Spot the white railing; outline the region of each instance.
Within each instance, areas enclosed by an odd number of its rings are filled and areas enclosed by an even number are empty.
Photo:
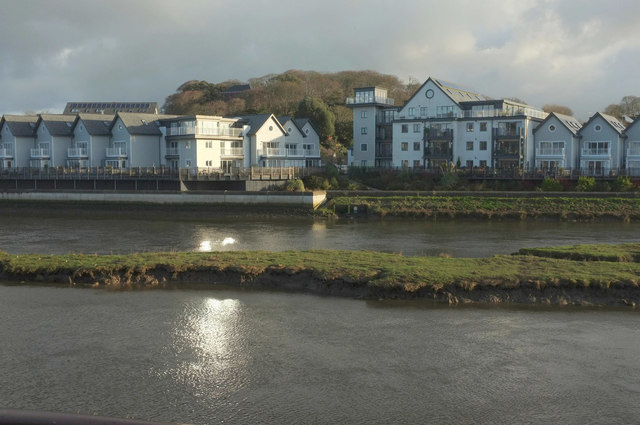
[[[304,152],[304,156],[307,157],[320,157],[320,151],[316,149],[305,149]]]
[[[32,148],[34,149],[30,149],[30,154],[31,158],[47,158],[50,156],[50,152],[48,148]]]
[[[0,148],[0,158],[9,158],[13,157],[13,149],[9,148]]]
[[[640,156],[640,147],[629,147],[627,150],[627,156]]]
[[[67,153],[67,157],[71,158],[82,157],[87,157],[88,155],[88,148],[81,148],[75,147],[77,148],[68,148]]]
[[[221,148],[221,156],[243,156],[244,152],[243,148],[239,148],[237,147],[233,148],[229,147],[225,147]]]
[[[564,157],[565,153],[565,148],[537,148],[536,151],[536,156],[560,156]]]
[[[177,127],[173,128],[169,127],[167,130],[166,136],[174,136],[197,135],[217,136],[238,137],[242,137],[242,129],[222,127],[223,128],[209,128],[187,127]]]
[[[166,153],[166,155],[173,156],[179,156],[179,152],[178,148],[167,148]]]
[[[287,156],[290,157],[303,157],[303,151],[299,149],[293,149],[289,148],[288,150],[287,148]]]
[[[346,98],[346,105],[365,104],[375,104],[375,103],[387,105],[391,105],[391,106],[395,104],[394,99],[390,98],[382,97],[378,96],[374,96],[364,101],[357,100],[353,97]]]
[[[610,149],[608,148],[583,148],[581,152],[582,157],[583,156],[594,156],[607,157],[611,156]]]
[[[125,157],[127,156],[126,149],[127,148],[106,148],[106,156],[109,157]]]
[[[286,150],[282,148],[265,148],[267,149],[258,150],[258,155],[261,156],[286,156]]]

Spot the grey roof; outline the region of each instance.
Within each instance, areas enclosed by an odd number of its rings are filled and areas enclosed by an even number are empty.
[[[574,136],[577,135],[578,131],[581,129],[582,125],[575,117],[562,114],[554,112],[552,112],[533,130],[534,134],[539,128],[541,128],[544,123],[554,117],[558,119]]]
[[[588,121],[582,126],[581,130],[587,127],[595,118],[599,116],[603,118],[618,134],[623,135],[623,131],[625,130],[625,126],[616,118],[612,116],[598,112],[591,117],[590,117]]]
[[[0,127],[3,125],[7,125],[14,137],[33,137],[35,133],[35,126],[38,121],[39,117],[36,115],[4,115],[2,119],[2,123]]]
[[[278,122],[284,127],[285,123],[289,121],[291,121],[295,127],[299,130],[303,137],[306,137],[306,134],[302,131],[302,127],[298,121],[289,116],[280,116],[282,117],[277,117]]]
[[[277,119],[271,114],[259,114],[257,115],[249,115],[238,117],[241,119],[248,125],[250,126],[250,131],[246,134],[250,136],[257,134],[256,133],[269,119],[273,117],[279,126],[282,132],[286,134],[285,130]]]
[[[235,94],[250,90],[251,88],[249,84],[241,84],[237,85],[234,85],[222,91],[222,94]]]
[[[97,136],[106,136],[110,135],[110,129],[115,116],[116,115],[91,114],[82,113],[78,114],[74,123],[73,128],[77,125],[81,119],[87,131],[90,135]]]
[[[41,114],[36,126],[37,128],[44,123],[51,136],[58,136],[69,137],[73,136],[72,127],[77,115],[51,114]]]
[[[120,118],[130,134],[160,136],[162,133],[159,128],[159,120],[174,117],[169,115],[149,114],[131,113],[119,112],[115,115]],[[110,130],[116,122],[115,118],[110,128]]]
[[[462,102],[471,101],[477,101],[492,100],[491,98],[481,94],[477,93],[474,89],[465,87],[454,83],[445,81],[440,79],[430,79],[441,88],[445,94],[446,94],[453,100],[458,103]]]
[[[317,134],[319,134],[317,130],[310,119],[306,118],[297,118],[294,120],[300,129],[301,129],[307,124],[309,124]],[[306,138],[307,136],[308,135],[303,132]]]

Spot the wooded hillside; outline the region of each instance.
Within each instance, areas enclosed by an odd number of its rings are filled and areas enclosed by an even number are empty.
[[[167,97],[163,109],[166,114],[196,114],[228,116],[265,113],[310,118],[321,135],[321,142],[324,148],[340,152],[352,144],[352,111],[345,106],[346,97],[352,97],[354,87],[380,86],[388,89],[389,97],[395,99],[396,105],[402,105],[421,84],[415,81],[404,83],[395,76],[382,74],[372,71],[346,71],[335,73],[291,70],[280,74],[272,74],[257,78],[250,79],[248,83],[234,80],[217,83],[193,80],[183,83],[175,93]]]

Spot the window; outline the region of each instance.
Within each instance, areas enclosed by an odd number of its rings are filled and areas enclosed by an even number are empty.
[[[416,133],[420,133],[421,129],[421,124],[417,123],[415,124],[413,124],[413,132]]]
[[[466,167],[469,168],[473,168],[473,160],[467,160],[466,163]]]
[[[409,161],[407,160],[402,160],[401,163],[402,168],[408,168],[409,164]]]
[[[484,132],[487,131],[487,122],[481,122],[480,125],[480,131]]]
[[[415,107],[409,107],[408,110],[408,115],[412,117],[413,116],[415,116]]]
[[[474,148],[474,142],[472,141],[467,141],[466,144],[466,150],[468,151],[472,151]]]
[[[479,144],[479,150],[482,151],[486,151],[487,149],[487,141],[480,141]]]
[[[207,160],[206,162],[205,160],[205,164],[207,167],[211,167],[212,166],[212,162],[214,161],[210,160]]]
[[[190,142],[186,142],[185,147],[186,149],[190,149],[191,147],[191,146]]]
[[[420,151],[421,147],[421,143],[419,142],[414,142],[413,145],[413,150],[416,151]]]
[[[361,143],[361,150],[362,152],[366,152],[368,148],[368,145],[363,143],[362,145]]]
[[[404,133],[408,133],[408,124],[402,124],[401,128],[401,132]]]
[[[213,142],[211,141],[206,141],[205,144],[205,148],[212,148]]]
[[[427,107],[421,107],[420,110],[420,114],[422,117],[426,117],[428,113]]]
[[[466,131],[469,132],[473,132],[474,130],[474,123],[470,122],[472,123],[467,123],[466,127]]]
[[[367,127],[361,127],[361,134],[366,135],[367,133]]]
[[[408,151],[408,142],[402,142],[401,145],[401,150],[404,151]]]
[[[484,168],[485,167],[487,166],[487,161],[485,160],[480,160],[479,162],[479,166]]]
[[[191,162],[190,160],[186,160],[186,167],[190,167],[191,166]]]
[[[421,166],[420,160],[414,160],[413,163],[413,168],[420,168]]]
[[[367,119],[367,111],[361,111],[361,118],[365,119],[366,117]]]
[[[596,125],[595,127],[595,131],[599,131],[597,132],[601,131],[601,127],[600,125]]]
[[[550,125],[549,127],[549,131],[552,132],[554,132],[556,129],[555,125]]]
[[[367,165],[367,160],[361,160],[361,167],[366,167]]]

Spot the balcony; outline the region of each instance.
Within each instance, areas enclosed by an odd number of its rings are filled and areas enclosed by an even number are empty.
[[[244,156],[244,149],[240,147],[225,147],[221,148],[221,156],[230,157],[240,157]]]
[[[106,148],[106,157],[115,158],[125,158],[127,157],[126,148]]]
[[[611,152],[609,148],[583,148],[581,151],[581,157],[585,157],[611,158]]]
[[[13,158],[13,149],[11,148],[0,148],[0,159],[8,159]]]
[[[178,148],[168,148],[167,147],[165,156],[168,157],[179,157],[179,152]]]
[[[395,104],[394,99],[378,96],[373,96],[368,99],[361,101],[357,101],[355,97],[350,97],[345,100],[347,105],[370,104],[377,104],[388,105],[392,106]]]
[[[320,157],[320,150],[316,149],[304,149],[304,156],[307,157]]]
[[[267,149],[258,150],[257,154],[259,155],[257,156],[270,157],[285,157],[286,155],[286,149],[282,148],[265,148]]]
[[[510,142],[501,141],[494,144],[493,153],[493,158],[512,159],[520,159],[522,155],[522,149],[521,151],[520,141],[516,141]]]
[[[493,128],[493,137],[496,139],[515,139],[523,137],[523,130],[519,126],[514,128]]]
[[[452,160],[453,158],[452,143],[448,142],[442,142],[438,143],[430,142],[426,142],[425,149],[424,158],[429,160],[440,159]]]
[[[296,157],[303,157],[303,150],[295,148],[295,149],[288,148],[287,150],[286,148],[286,153],[287,157],[295,158]]]
[[[242,137],[242,129],[224,127],[218,128],[214,127],[210,128],[195,127],[189,126],[183,126],[179,127],[168,127],[166,131],[166,137],[185,136],[208,136],[231,137]]]
[[[425,136],[427,140],[453,140],[453,129],[427,129],[425,132]]]
[[[43,159],[50,158],[50,150],[47,148],[37,148],[33,149],[30,149],[30,157],[34,159]]]
[[[83,148],[75,147],[73,148],[68,148],[67,151],[67,157],[70,158],[87,158],[88,156],[88,148]]]
[[[628,157],[640,157],[640,147],[636,146],[629,146],[627,150],[626,155]]]
[[[565,148],[537,148],[535,152],[536,157],[541,157],[545,156],[552,157],[564,157],[565,155]]]

